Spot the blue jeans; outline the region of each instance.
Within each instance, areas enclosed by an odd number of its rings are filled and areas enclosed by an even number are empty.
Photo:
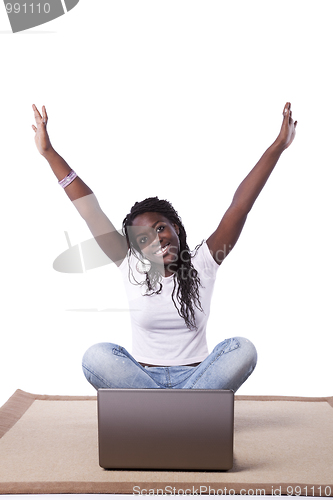
[[[230,389],[235,392],[246,380],[255,368],[257,357],[256,349],[250,341],[241,337],[236,337],[225,340],[216,346],[209,356],[197,366],[178,366],[156,367],[142,366],[121,346],[111,343],[102,343],[96,344],[89,348],[84,355],[82,364],[84,373],[87,379],[96,389],[103,388],[151,388],[172,389]]]

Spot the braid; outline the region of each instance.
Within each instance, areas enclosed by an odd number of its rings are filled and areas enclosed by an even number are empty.
[[[152,197],[146,199],[141,202],[136,202],[129,213],[125,218],[123,222],[123,232],[127,239],[130,253],[134,253],[141,261],[142,257],[139,248],[136,243],[130,240],[127,228],[132,225],[134,219],[139,215],[148,212],[157,212],[163,215],[172,223],[177,225],[179,229],[179,241],[180,245],[179,252],[180,258],[177,262],[175,271],[173,275],[174,282],[174,286],[172,294],[172,300],[179,314],[185,321],[188,328],[195,329],[195,307],[202,311],[199,293],[200,279],[197,271],[194,267],[191,261],[191,254],[187,242],[187,237],[185,229],[178,214],[171,204],[166,200],[161,200],[156,197]],[[159,280],[160,275],[152,269],[152,272],[145,272],[146,277],[145,281],[147,288],[147,295],[149,295],[161,293],[162,285]],[[157,284],[160,286],[156,289]],[[177,304],[176,298],[180,306]]]

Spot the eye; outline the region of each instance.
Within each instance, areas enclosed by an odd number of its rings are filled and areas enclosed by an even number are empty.
[[[139,244],[143,244],[147,242],[147,238],[145,235],[143,238],[142,236],[139,240]]]
[[[156,233],[158,233],[164,230],[165,226],[162,225],[158,227],[156,231],[158,232]]]

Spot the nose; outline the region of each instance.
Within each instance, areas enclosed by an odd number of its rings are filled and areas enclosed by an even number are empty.
[[[157,248],[161,246],[161,243],[163,239],[163,236],[161,236],[158,234],[156,234],[155,239],[153,242],[153,246]]]
[[[158,250],[163,246],[162,241],[163,243],[163,238],[162,234],[161,237],[158,232],[156,235],[155,233],[155,237],[152,243],[151,244],[152,252],[154,253]]]

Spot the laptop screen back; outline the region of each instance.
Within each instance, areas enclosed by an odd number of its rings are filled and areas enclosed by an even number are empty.
[[[225,390],[145,389],[99,389],[98,394],[99,466],[108,469],[117,469],[188,470],[229,470],[233,464],[234,392]]]

